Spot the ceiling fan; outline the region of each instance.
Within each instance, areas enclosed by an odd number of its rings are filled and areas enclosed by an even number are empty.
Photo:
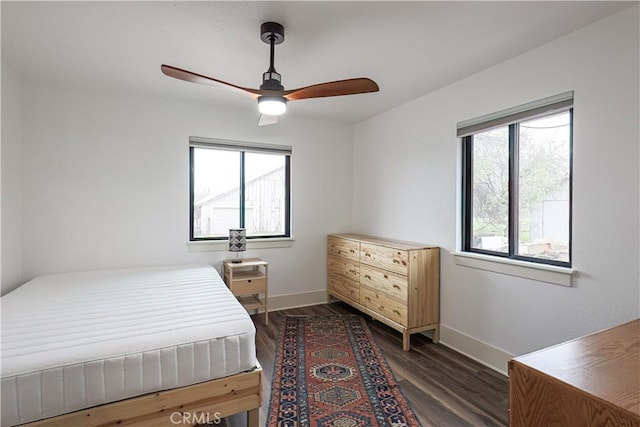
[[[241,93],[257,100],[260,113],[264,116],[276,116],[283,114],[286,110],[287,102],[297,100],[377,92],[379,88],[376,82],[368,78],[355,78],[321,83],[290,90],[285,90],[282,84],[281,76],[276,70],[274,65],[275,45],[281,44],[284,40],[284,27],[280,24],[273,22],[266,22],[261,25],[261,40],[270,45],[270,67],[262,76],[262,83],[259,89],[247,88],[197,73],[168,65],[161,65],[161,70],[166,76],[194,83],[221,87]],[[266,120],[267,124],[276,122],[275,117]]]

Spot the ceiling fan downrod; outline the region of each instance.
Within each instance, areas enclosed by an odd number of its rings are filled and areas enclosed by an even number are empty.
[[[281,82],[281,75],[276,71],[274,63],[275,61],[275,45],[281,44],[284,40],[284,27],[280,24],[273,22],[266,22],[261,25],[261,40],[270,45],[270,67],[263,75],[263,82],[259,89],[266,90],[284,91],[284,88]]]

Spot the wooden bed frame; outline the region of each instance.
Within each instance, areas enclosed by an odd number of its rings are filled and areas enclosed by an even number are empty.
[[[255,370],[180,388],[157,392],[110,403],[21,425],[25,427],[64,427],[73,426],[92,427],[125,426],[145,427],[156,426],[181,426],[211,423],[220,423],[219,419],[238,413],[247,411],[247,427],[259,427],[259,411],[262,401],[262,369],[258,366]]]

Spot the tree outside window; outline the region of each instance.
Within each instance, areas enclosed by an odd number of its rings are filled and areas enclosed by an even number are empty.
[[[570,265],[571,217],[571,176],[572,110],[565,111],[476,132],[463,138],[464,188],[464,249],[471,252],[479,252],[561,265]]]

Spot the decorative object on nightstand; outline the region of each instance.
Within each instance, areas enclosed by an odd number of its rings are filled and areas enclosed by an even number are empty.
[[[225,260],[223,263],[223,274],[224,280],[229,288],[246,310],[264,310],[265,318],[265,324],[268,324],[268,263],[258,258],[248,258],[237,262],[234,260]]]
[[[230,262],[236,263],[240,263],[243,261],[239,257],[239,252],[242,252],[246,250],[246,229],[242,228],[236,228],[232,229],[229,229],[229,252],[236,252],[236,258]]]

